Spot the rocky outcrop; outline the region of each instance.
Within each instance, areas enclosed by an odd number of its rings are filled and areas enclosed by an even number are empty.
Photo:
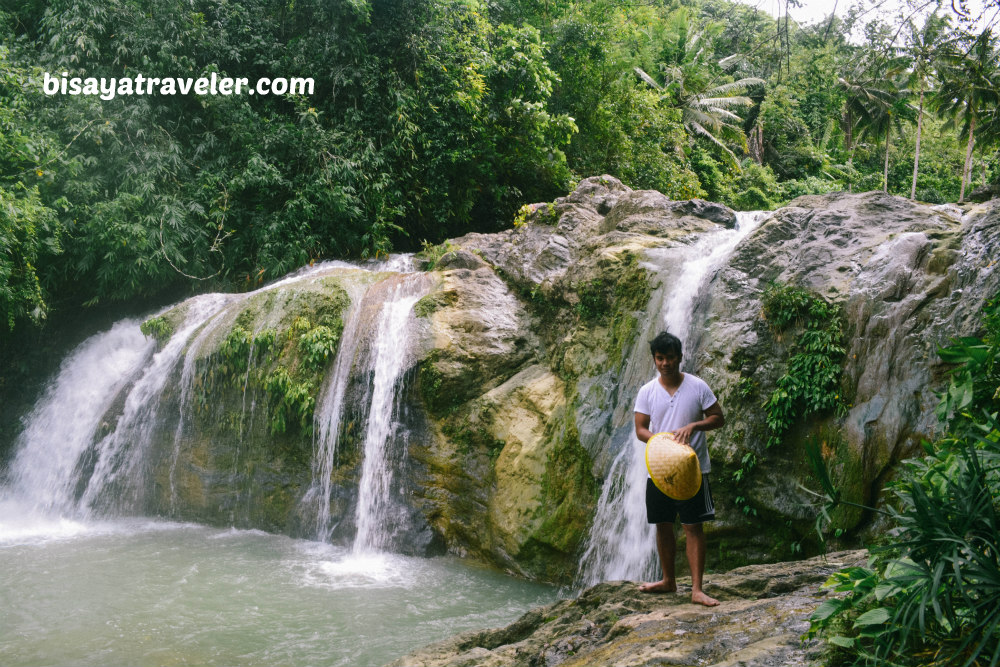
[[[917,453],[920,441],[939,433],[934,409],[948,370],[936,358],[935,349],[955,336],[975,334],[981,304],[1000,290],[1000,276],[990,258],[1000,255],[1000,207],[932,207],[876,192],[803,197],[775,213],[737,248],[695,299],[684,367],[710,381],[728,414],[729,426],[710,435],[720,519],[711,529],[724,561],[731,564],[786,558],[810,541],[815,509],[799,484],[812,478],[803,452],[806,441],[818,442],[848,500],[876,505],[897,461]],[[573,487],[577,514],[594,511],[586,490],[604,482],[616,451],[631,444],[631,403],[635,389],[653,373],[643,343],[664,325],[664,306],[679,280],[687,246],[735,222],[733,211],[705,202],[672,202],[655,192],[635,192],[607,176],[583,180],[575,192],[548,205],[536,205],[524,226],[493,235],[471,234],[448,242],[452,250],[442,264],[442,287],[432,299],[441,306],[428,315],[434,336],[423,365],[424,391],[442,442],[457,432],[467,435],[468,454],[457,451],[428,483],[427,514],[460,517],[442,492],[457,467],[479,470],[481,482],[460,487],[477,499],[478,517],[490,517],[476,539],[469,541],[469,520],[438,522],[448,542],[524,575],[558,579],[572,568],[576,558],[552,544],[534,542],[531,526],[557,509],[536,492],[550,483],[539,462],[556,453],[552,432],[572,433]],[[768,449],[767,415],[761,408],[786,368],[795,332],[775,332],[762,313],[761,296],[771,283],[799,287],[842,307],[847,354],[843,364],[840,413],[817,414],[794,425],[778,447]],[[554,398],[505,407],[493,399],[501,381],[504,396],[533,395],[524,383],[538,383],[544,375]],[[834,518],[847,538],[880,529],[867,513],[841,510]],[[465,317],[499,323],[506,345],[492,337],[480,339]],[[578,549],[584,538],[575,527],[559,526],[565,548]],[[439,377],[464,389],[445,393],[451,403],[443,407],[434,382]],[[520,422],[530,413],[533,427],[513,436],[511,422]],[[743,463],[749,454],[759,463],[752,471]],[[492,462],[475,451],[500,452]],[[534,467],[508,474],[507,465]],[[484,280],[483,297],[470,297]],[[459,340],[450,352],[439,344]]]
[[[620,666],[709,664],[730,667],[759,667],[805,665],[818,654],[818,640],[802,642],[801,636],[809,628],[808,618],[828,593],[818,589],[831,573],[845,566],[864,565],[866,551],[838,552],[798,562],[748,566],[708,577],[706,591],[720,600],[720,606],[707,608],[689,603],[689,583],[682,579],[678,595],[640,594],[636,582],[606,582],[585,590],[578,597],[533,610],[505,628],[468,632],[409,654],[391,664],[396,667],[494,667],[530,665],[549,667],[599,665]]]
[[[878,192],[802,197],[776,212],[726,256],[711,255],[711,242],[737,224],[737,214],[723,206],[697,200],[674,202],[655,192],[631,190],[610,176],[584,179],[569,196],[534,207],[514,229],[494,234],[468,234],[429,252],[411,334],[413,354],[405,359],[392,428],[405,455],[392,489],[396,512],[410,524],[395,548],[423,554],[444,548],[531,578],[568,583],[576,575],[602,490],[618,452],[634,447],[632,409],[635,391],[654,374],[645,343],[682,309],[690,309],[683,369],[706,378],[722,402],[729,425],[709,435],[718,520],[709,530],[716,566],[779,560],[810,546],[814,512],[798,484],[810,478],[803,444],[817,442],[847,499],[874,505],[897,463],[939,432],[933,410],[948,373],[934,352],[951,337],[975,334],[983,301],[1000,292],[1000,205],[930,207]],[[190,362],[175,369],[163,414],[185,414],[176,405],[188,400],[194,413],[163,420],[153,447],[148,511],[212,523],[232,523],[314,537],[320,501],[330,506],[329,540],[349,541],[353,535],[371,380],[373,348],[351,352],[356,374],[345,389],[346,403],[326,497],[316,500],[318,441],[312,416],[321,401],[349,314],[373,325],[400,277],[392,271],[366,271],[341,265],[317,276],[238,300],[192,339]],[[771,448],[764,404],[787,369],[796,330],[777,331],[763,314],[762,296],[772,283],[799,287],[841,307],[845,336],[838,410],[800,420]],[[669,305],[693,270],[687,261],[699,253],[713,262],[690,305]],[[856,509],[834,517],[848,540],[881,528]],[[183,316],[182,304],[153,328],[167,335]]]
[[[415,483],[419,504],[453,550],[482,558],[521,575],[555,581],[570,581],[578,567],[578,559],[613,448],[609,444],[621,393],[633,384],[631,349],[651,323],[645,314],[653,288],[651,275],[641,264],[645,249],[682,244],[695,234],[735,224],[735,214],[726,207],[698,200],[673,203],[658,192],[631,190],[612,177],[585,179],[573,193],[551,204],[538,205],[523,226],[496,234],[472,234],[449,241],[433,268],[440,276],[439,286],[418,304],[417,312],[428,321],[418,388],[430,416],[431,444],[410,449],[427,474]]]
[[[738,248],[701,303],[693,363],[731,406],[729,426],[713,440],[713,456],[729,470],[737,469],[745,452],[755,452],[767,462],[740,485],[728,485],[726,496],[749,495],[757,512],[777,519],[806,521],[812,517],[808,495],[797,485],[811,477],[802,457],[803,444],[812,438],[821,445],[836,480],[850,500],[876,506],[882,489],[898,460],[919,453],[921,439],[932,440],[940,431],[934,410],[945,383],[946,368],[935,352],[953,337],[975,334],[980,324],[978,312],[985,300],[1000,292],[1000,275],[992,258],[1000,255],[1000,207],[978,208],[965,212],[953,207],[931,207],[881,193],[839,194],[800,198],[777,212]],[[804,287],[843,307],[846,352],[841,390],[845,415],[819,415],[797,426],[777,452],[763,450],[763,416],[758,407],[774,389],[775,378],[783,371],[789,340],[773,333],[761,316],[761,293],[772,281]],[[849,531],[869,527],[867,516],[855,510],[838,515],[839,528]]]

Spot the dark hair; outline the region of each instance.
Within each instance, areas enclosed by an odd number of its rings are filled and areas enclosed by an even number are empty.
[[[650,353],[655,356],[656,352],[668,357],[673,356],[682,357],[682,344],[679,338],[665,331],[663,331],[656,336],[650,343]]]

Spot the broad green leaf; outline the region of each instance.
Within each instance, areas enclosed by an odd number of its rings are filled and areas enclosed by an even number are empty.
[[[863,614],[856,619],[854,626],[856,628],[883,624],[887,622],[891,616],[890,611],[885,608],[876,608]]]
[[[838,646],[846,648],[854,648],[856,643],[856,639],[844,636],[837,635],[828,639],[828,643]]]

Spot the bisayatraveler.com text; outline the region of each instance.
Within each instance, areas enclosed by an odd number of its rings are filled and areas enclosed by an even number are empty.
[[[102,77],[70,77],[68,72],[63,72],[61,76],[53,76],[45,71],[43,79],[43,92],[47,95],[77,95],[98,96],[104,100],[111,100],[117,96],[186,95],[192,94],[199,95],[312,95],[314,91],[314,79],[308,78],[262,77],[251,84],[249,78],[220,76],[215,73],[202,77],[149,77],[139,74],[133,77],[108,78]]]

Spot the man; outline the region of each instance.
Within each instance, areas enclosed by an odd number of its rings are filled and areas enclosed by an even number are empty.
[[[701,523],[714,519],[714,508],[708,481],[710,465],[705,432],[723,426],[725,422],[722,410],[714,394],[705,382],[692,374],[681,372],[682,344],[676,336],[662,331],[649,345],[659,375],[639,390],[635,406],[635,429],[637,438],[645,443],[656,433],[671,432],[677,440],[692,447],[698,456],[703,475],[701,489],[692,499],[678,502],[665,495],[648,478],[646,493],[647,521],[656,525],[656,544],[663,575],[662,581],[641,584],[640,591],[651,593],[676,592],[675,565],[676,544],[673,523],[679,515],[686,538],[686,553],[692,576],[692,603],[715,607],[719,602],[702,591],[702,581],[705,565],[706,539]]]

